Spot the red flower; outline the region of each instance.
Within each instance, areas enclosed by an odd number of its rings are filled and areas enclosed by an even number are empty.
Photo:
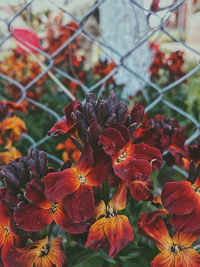
[[[148,221],[148,214],[143,214],[145,215],[140,215],[140,222],[138,223],[139,233],[153,240],[158,248],[162,252],[156,256],[151,263],[151,267],[160,267],[164,266],[173,267],[188,266],[198,267],[200,264],[200,256],[195,250],[190,248],[193,243],[198,237],[199,233],[190,233],[176,232],[174,236],[171,238],[168,233],[166,226],[162,218],[159,216],[154,217],[152,220]]]
[[[95,159],[95,163],[93,167],[89,164],[91,153],[87,153],[82,155],[78,163],[75,168],[70,168],[63,171],[56,172],[50,173],[46,176],[44,180],[45,188],[45,194],[47,198],[51,201],[57,201],[64,200],[64,207],[72,221],[77,223],[84,222],[93,217],[94,213],[94,207],[93,186],[97,186],[101,185],[108,175],[110,170],[110,160],[108,156],[101,151],[99,151]]]
[[[143,143],[139,144],[132,144],[130,140],[130,134],[128,129],[124,126],[120,124],[116,124],[104,129],[102,133],[99,138],[99,143],[103,144],[105,147],[104,149],[106,153],[112,156],[113,168],[116,175],[123,180],[128,181],[143,179],[150,177],[152,172],[152,167],[156,169],[160,168],[161,160],[161,156],[160,151]]]
[[[168,150],[168,154],[163,158],[166,160],[166,164],[170,166],[174,164],[182,165],[184,164],[183,159],[186,155],[186,150],[184,149],[185,137],[182,132],[183,130],[175,119],[166,119],[161,115],[156,115],[155,119],[145,120],[140,127],[133,132],[133,136],[137,139],[133,142],[138,143],[143,142],[149,145],[159,149],[162,153]]]
[[[161,194],[161,198],[164,208],[168,210],[171,214],[170,219],[170,224],[178,230],[186,232],[193,232],[200,229],[200,198],[199,194],[200,188],[200,176],[193,185],[188,181],[174,181],[166,183]]]
[[[17,249],[20,254],[20,255],[17,259],[17,260],[21,265],[19,266],[23,266],[50,267],[63,267],[67,266],[67,260],[65,255],[62,249],[62,239],[60,238],[56,238],[54,239],[50,242],[48,237],[43,238],[45,239],[39,240],[22,249]]]
[[[110,62],[110,64],[107,60],[103,61],[100,60],[94,67],[93,70],[93,74],[94,76],[98,76],[99,78],[103,78],[109,74],[116,66],[117,65],[113,62]],[[114,83],[114,78],[113,76],[109,78],[106,82],[107,83]]]
[[[10,249],[13,248],[14,248],[19,245],[19,238],[14,232],[12,229],[10,217],[8,208],[4,203],[0,201],[0,240],[1,256],[1,260],[2,260],[5,267],[14,267],[14,265],[11,266],[9,263],[9,258],[15,256],[11,254],[10,253]]]
[[[72,102],[65,107],[65,114],[66,118],[61,121],[57,123],[52,127],[48,133],[49,134],[54,133],[54,136],[67,133],[70,131],[74,131],[73,130],[76,126],[76,121],[72,118],[72,114],[74,114],[80,109],[82,105],[81,104],[78,100],[76,100]]]
[[[75,234],[86,232],[88,227],[87,224],[77,224],[72,222],[64,208],[62,201],[52,202],[48,201],[45,197],[41,183],[35,180],[27,184],[26,191],[26,196],[30,203],[18,208],[14,215],[14,217],[17,227],[26,231],[39,231],[41,230],[54,221],[61,227],[65,230],[70,233],[77,233]]]
[[[132,241],[134,237],[133,230],[126,215],[118,215],[119,211],[125,208],[126,204],[126,183],[121,183],[118,188],[115,194],[107,206],[105,204],[103,199],[96,208],[96,218],[97,220],[100,216],[104,217],[98,220],[90,227],[87,241],[84,247],[90,247],[96,250],[98,250],[101,246],[109,250],[109,257],[113,257],[130,242]]]

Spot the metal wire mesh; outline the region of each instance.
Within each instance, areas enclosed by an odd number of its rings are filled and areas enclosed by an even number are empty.
[[[9,83],[14,85],[20,89],[21,98],[17,101],[19,103],[25,100],[46,112],[57,121],[61,121],[61,117],[53,110],[44,105],[46,103],[40,103],[27,96],[26,92],[33,86],[50,70],[54,71],[54,73],[69,80],[78,83],[84,94],[91,92],[100,86],[112,76],[119,68],[123,68],[133,76],[141,80],[146,84],[152,87],[157,93],[157,97],[150,105],[146,107],[146,111],[150,111],[157,105],[165,105],[193,123],[194,127],[194,132],[186,142],[188,144],[198,138],[200,134],[200,123],[192,116],[177,106],[165,99],[165,94],[180,84],[200,70],[200,65],[198,65],[185,75],[179,79],[163,88],[160,88],[159,86],[148,79],[146,79],[125,65],[125,60],[133,53],[137,53],[138,48],[143,44],[149,41],[150,38],[157,32],[163,33],[177,43],[186,48],[198,56],[200,56],[200,52],[190,47],[181,40],[173,36],[168,30],[166,26],[171,14],[179,8],[186,0],[180,0],[171,5],[164,17],[160,17],[160,23],[158,26],[150,30],[149,33],[141,38],[134,47],[124,55],[117,52],[114,47],[110,47],[107,43],[89,33],[84,29],[88,18],[105,2],[110,0],[99,0],[91,7],[81,19],[73,15],[67,10],[67,6],[60,6],[54,1],[49,0],[55,7],[71,17],[71,19],[79,24],[79,28],[75,31],[73,35],[51,55],[35,47],[29,46],[45,57],[48,63],[46,68],[25,86],[13,79],[2,73],[0,73],[0,77]],[[119,63],[108,75],[89,88],[81,82],[76,77],[72,77],[69,73],[65,72],[55,65],[54,62],[55,57],[59,54],[79,35],[83,35],[90,40],[94,42],[100,47],[108,49],[119,57]],[[16,19],[18,17],[32,5],[36,0],[29,1],[20,9],[16,13],[8,22],[4,21],[7,25],[10,33],[0,41],[0,46],[2,50],[6,41],[12,37],[12,26]],[[41,145],[51,138],[47,135],[39,140],[35,140],[30,136],[24,133],[22,137],[26,139],[30,142],[30,146],[34,148],[39,149]],[[147,16],[150,14],[155,17],[159,17],[157,13],[150,10],[146,9],[136,1],[130,0],[130,2],[138,8],[146,12]],[[48,153],[49,158],[62,165],[62,161],[56,157]],[[178,171],[185,175],[185,172],[177,167],[173,167]],[[31,53],[30,49],[28,53]]]

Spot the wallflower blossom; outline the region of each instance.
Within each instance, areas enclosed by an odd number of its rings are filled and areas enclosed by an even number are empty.
[[[93,70],[93,74],[96,78],[97,75],[99,78],[103,78],[109,74],[116,66],[117,65],[113,62],[108,62],[107,60],[101,61],[101,60],[94,66]],[[114,83],[114,81],[115,81],[113,76],[111,77],[105,82],[109,84],[110,83]]]
[[[60,238],[56,238],[54,239],[50,242],[48,237],[43,238],[45,239],[39,240],[22,249],[18,249],[19,254],[20,254],[16,261],[22,265],[20,266],[25,266],[48,267],[66,267],[67,265],[67,260],[65,255],[62,249],[62,239]]]
[[[24,122],[22,119],[14,115],[15,116],[9,117],[3,120],[4,121],[0,123],[0,134],[7,139],[11,139],[13,141],[17,141],[21,137],[22,133],[26,133],[27,130]]]
[[[108,251],[109,257],[113,257],[130,242],[133,240],[134,236],[133,229],[131,226],[127,216],[118,214],[119,211],[125,209],[126,205],[126,197],[127,191],[125,183],[121,183],[113,197],[110,201],[106,207],[106,205],[103,200],[100,202],[96,208],[95,216],[97,221],[90,227],[88,237],[86,242],[85,247],[90,247],[97,250],[101,247],[105,247]]]
[[[2,260],[5,267],[14,267],[14,265],[12,265],[12,266],[8,264],[8,258],[13,256],[14,255],[10,254],[9,249],[13,246],[18,246],[19,244],[20,239],[19,238],[14,232],[11,225],[10,217],[9,213],[9,209],[1,200],[0,203],[0,240],[1,256],[1,260]]]
[[[110,161],[108,156],[102,151],[98,151],[97,156],[96,154],[94,165],[92,166],[89,159],[92,153],[83,153],[79,161],[75,167],[66,169],[62,171],[54,172],[48,174],[44,179],[45,190],[45,194],[48,200],[53,202],[63,200],[63,205],[69,216],[72,221],[76,223],[84,222],[93,217],[94,215],[94,197],[93,186],[100,186],[107,177],[110,171]]]
[[[87,223],[76,223],[72,222],[64,208],[62,201],[51,202],[46,199],[44,195],[44,189],[42,183],[38,181],[34,180],[27,184],[25,194],[26,192],[26,198],[30,201],[26,205],[19,207],[14,214],[14,219],[17,227],[25,231],[39,231],[43,229],[54,221],[67,232],[75,234],[82,233],[87,231],[88,227]]]
[[[168,151],[168,154],[164,156],[167,165],[170,166],[174,164],[182,165],[184,164],[183,159],[186,155],[186,151],[184,147],[185,140],[185,136],[182,132],[183,130],[175,119],[168,119],[161,115],[156,115],[155,118],[147,119],[142,122],[142,125],[133,132],[133,137],[135,138],[134,142],[137,143],[143,142],[158,149],[163,153],[164,151]]]
[[[132,141],[130,141],[130,133],[128,129],[124,126],[120,124],[114,124],[109,127],[104,128],[99,138],[99,143],[104,145],[104,149],[106,153],[112,157],[112,164],[115,174],[121,179],[129,182],[133,180],[143,180],[151,176],[152,170],[160,168],[161,160],[161,154],[159,150],[153,147],[151,147],[143,143],[137,144],[132,144]]]
[[[64,162],[68,160],[72,161],[73,162],[77,162],[79,159],[81,155],[81,151],[77,149],[77,148],[74,144],[70,138],[69,138],[63,143],[59,143],[56,147],[57,150],[64,150],[62,154],[62,157]]]
[[[0,152],[0,163],[7,164],[12,160],[14,160],[20,157],[21,157],[21,153],[13,146],[6,146],[2,152]]]
[[[172,267],[178,267],[183,266],[188,267],[192,266],[193,267],[198,267],[200,264],[200,256],[194,249],[190,248],[199,235],[199,233],[190,233],[176,232],[172,239],[168,233],[165,223],[163,219],[159,216],[155,216],[152,220],[149,221],[148,214],[140,215],[140,220],[137,225],[138,225],[138,233],[139,233],[153,240],[156,245],[161,253],[156,256],[151,263],[151,267],[161,267],[165,266]]]
[[[179,231],[189,232],[193,232],[199,230],[200,230],[200,193],[199,195],[200,189],[200,177],[198,177],[193,185],[188,181],[172,181],[165,184],[161,194],[161,198],[164,208],[168,210],[171,214],[169,222],[174,227]]]

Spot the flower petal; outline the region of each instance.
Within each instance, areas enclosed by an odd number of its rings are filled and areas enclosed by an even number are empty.
[[[74,168],[69,168],[71,169],[66,169],[62,171],[50,173],[44,178],[45,191],[45,195],[49,201],[53,201],[52,202],[61,200],[66,196],[70,194],[71,194],[77,190],[81,184],[81,183],[78,177],[78,170]]]
[[[195,207],[198,202],[198,196],[193,189],[191,183],[187,181],[173,181],[165,184],[161,195],[161,199],[164,207],[169,211],[178,215],[190,214]],[[200,206],[200,201],[199,204]]]
[[[97,250],[101,247],[105,247],[107,242],[106,241],[106,237],[104,232],[104,228],[105,224],[106,223],[108,219],[104,217],[104,218],[101,219],[97,221],[90,227],[88,236],[87,241],[85,245],[85,248],[91,247],[92,248],[96,250]]]
[[[183,250],[178,253],[177,254],[175,258],[175,266],[180,267],[184,266],[185,267],[199,267],[200,265],[200,255],[194,250],[189,248],[184,250]]]
[[[174,244],[183,247],[187,248],[191,247],[194,242],[198,237],[199,236],[199,232],[188,233],[180,232],[176,232],[172,239]]]
[[[134,179],[146,179],[146,178],[151,176],[152,172],[152,167],[147,160],[139,159],[133,159],[133,157],[130,161],[126,162],[126,160],[123,161],[118,164],[114,164],[113,167],[115,174],[123,180],[129,182],[133,180]]]
[[[51,243],[51,248],[49,252],[48,256],[53,264],[58,267],[67,266],[67,260],[65,255],[62,249],[62,238],[54,238]]]
[[[34,232],[36,231],[40,231],[43,229],[52,222],[53,218],[52,214],[50,210],[41,209],[31,204],[28,204],[24,206],[19,208],[15,213],[14,216],[17,227],[25,231],[30,231]]]
[[[180,231],[188,232],[192,232],[200,230],[200,207],[198,207],[198,208],[194,210],[189,214],[182,215],[178,215],[172,214],[170,217],[169,221],[172,226],[177,230]],[[195,217],[195,221],[194,219]]]
[[[116,254],[122,249],[126,246],[128,245],[128,243],[132,241],[134,237],[133,229],[131,226],[127,216],[121,215],[117,215],[113,217],[108,219],[105,225],[104,230],[110,246],[109,249],[109,257],[115,257]]]
[[[49,202],[44,195],[44,189],[42,183],[38,180],[34,180],[28,183],[27,182],[26,189],[26,196],[30,201],[30,202],[38,207],[43,208],[49,204]]]
[[[128,184],[129,191],[133,198],[139,201],[153,200],[153,194],[151,190],[153,189],[153,181],[149,179],[145,181],[141,181],[135,180]]]
[[[48,132],[49,135],[53,133],[55,134],[52,136],[56,136],[67,133],[69,129],[68,125],[67,127],[66,119],[65,118],[63,119],[59,122],[55,123],[54,125]]]
[[[95,158],[95,164],[87,176],[87,181],[89,185],[93,186],[97,186],[101,185],[108,176],[110,172],[112,164],[111,159],[108,155],[105,154],[103,150],[99,150]]]
[[[174,266],[178,267],[178,265],[175,265],[175,254],[167,250],[165,250],[163,251],[155,257],[151,263],[150,267],[163,267],[165,266],[170,267],[174,267]]]
[[[87,231],[89,226],[88,225],[87,223],[76,223],[72,222],[64,208],[62,203],[60,202],[57,207],[56,210],[56,211],[53,215],[54,221],[62,228],[69,233],[74,234],[78,234],[83,233]]]
[[[152,239],[155,243],[159,250],[162,251],[167,249],[168,250],[171,248],[172,244],[172,240],[168,233],[166,226],[163,219],[158,215],[160,214],[153,214],[157,216],[153,216],[151,222],[150,224],[149,221],[147,219],[148,214],[142,214],[144,215],[140,215],[140,220],[137,224],[138,228],[138,233]]]
[[[127,186],[126,182],[121,182],[118,186],[118,187],[113,197],[109,203],[109,206],[113,208],[115,210],[119,211],[123,209],[125,209],[126,205],[127,193]]]
[[[98,218],[106,213],[106,206],[104,201],[102,200],[101,200],[97,207],[95,209],[95,219],[99,219]]]
[[[91,186],[85,184],[81,184],[81,185],[77,191],[73,194],[65,199],[63,202],[64,207],[71,220],[76,223],[85,222],[94,216],[95,211],[95,207],[93,194],[93,190]]]

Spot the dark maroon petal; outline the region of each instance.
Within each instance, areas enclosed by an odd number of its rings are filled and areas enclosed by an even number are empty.
[[[76,223],[85,222],[94,216],[94,211],[95,207],[94,202],[93,191],[92,187],[88,185],[82,184],[79,188],[75,193],[68,197],[63,201],[63,205],[68,215],[72,221]]]
[[[101,144],[105,146],[104,150],[108,155],[112,155],[118,151],[124,146],[126,142],[124,138],[121,133],[117,129],[109,127],[110,128],[105,128],[102,133],[99,137],[99,144]]]
[[[31,204],[29,204],[20,208],[15,212],[14,217],[17,227],[25,231],[32,231],[30,232],[40,231],[43,229],[52,222],[53,219],[51,211],[47,209],[42,209],[35,206]]]
[[[68,128],[71,129],[74,125],[75,127],[76,121],[74,119],[75,116],[76,118],[76,113],[80,108],[81,110],[82,105],[76,98],[75,100],[68,104],[65,108],[66,123]]]
[[[189,214],[182,215],[178,215],[172,214],[169,221],[170,223],[176,230],[186,232],[192,232],[199,231],[200,229],[200,209],[198,206],[198,208],[194,210]]]
[[[146,214],[143,214],[139,215],[140,220],[144,222],[146,223],[144,224],[153,224],[154,222],[157,218],[158,217],[163,216],[169,213],[166,209],[160,209],[153,211]]]
[[[127,162],[125,160],[118,164],[114,166],[113,167],[115,174],[123,180],[129,182],[133,180],[145,180],[152,175],[152,167],[150,163],[146,160],[142,159],[133,159]]]
[[[37,180],[33,180],[33,181],[28,183],[26,187],[26,196],[30,201],[33,204],[37,206],[41,206],[39,205],[47,201],[45,196],[44,195],[44,188],[41,182]]]
[[[130,127],[131,125],[140,123],[141,119],[142,120],[144,113],[144,106],[139,103],[136,103],[133,108],[131,112],[130,113],[130,117],[128,122],[129,124]]]
[[[133,181],[130,183],[128,185],[129,190],[132,197],[137,200],[140,201],[152,200],[153,199],[153,195],[152,191],[153,187],[153,181],[149,179],[145,181],[139,181],[137,180]]]
[[[62,228],[69,233],[74,234],[78,234],[86,232],[88,230],[89,226],[86,222],[82,223],[76,223],[72,222],[67,213],[64,209],[62,205],[61,205],[53,216],[56,223],[57,224]]]
[[[186,181],[173,181],[165,184],[161,195],[161,199],[164,207],[169,211],[178,215],[182,215],[191,213],[194,209],[196,206],[198,202],[198,197],[194,190],[193,191],[192,186],[190,182]]]

